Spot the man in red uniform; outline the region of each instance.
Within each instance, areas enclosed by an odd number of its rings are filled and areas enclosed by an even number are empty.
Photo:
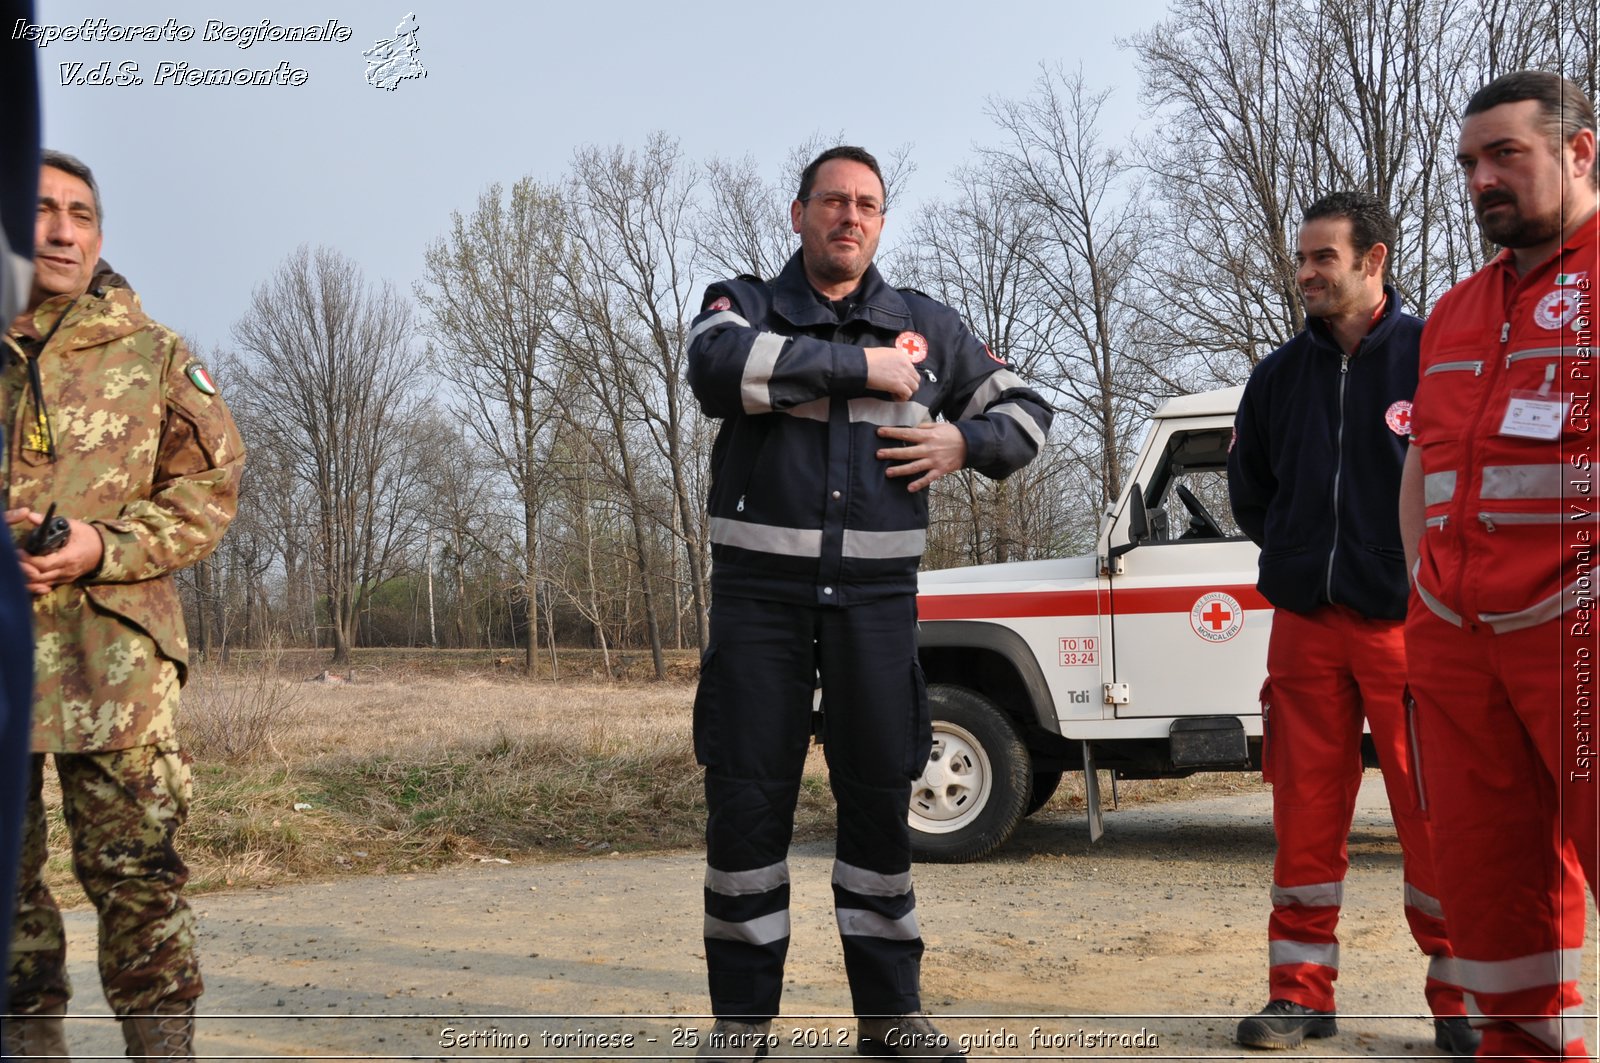
[[[1437,900],[1427,826],[1417,800],[1404,720],[1406,578],[1396,509],[1423,323],[1400,308],[1398,292],[1383,283],[1397,227],[1386,205],[1371,194],[1340,191],[1306,207],[1296,256],[1298,284],[1307,314],[1307,328],[1258,364],[1241,398],[1229,460],[1229,497],[1240,526],[1262,549],[1258,588],[1275,607],[1263,694],[1264,771],[1272,784],[1276,851],[1269,925],[1269,1002],[1262,1012],[1241,1021],[1235,1039],[1252,1048],[1288,1048],[1336,1033],[1334,984],[1339,968],[1338,922],[1348,861],[1347,840],[1362,776],[1362,719],[1369,721],[1404,856],[1404,911],[1421,952],[1431,957],[1424,991],[1435,1020],[1435,1043],[1455,1055],[1471,1055],[1477,1040],[1448,972],[1451,950]]]
[[[1585,1058],[1577,980],[1584,935],[1583,878],[1596,883],[1596,779],[1593,680],[1596,659],[1592,575],[1596,534],[1593,333],[1595,284],[1598,280],[1595,110],[1576,85],[1554,74],[1526,71],[1501,76],[1474,94],[1463,118],[1457,154],[1483,235],[1506,250],[1441,298],[1424,331],[1419,382],[1401,496],[1402,531],[1415,580],[1406,629],[1418,761],[1434,837],[1440,899],[1451,928],[1457,978],[1484,1036],[1479,1055],[1505,1059]]]

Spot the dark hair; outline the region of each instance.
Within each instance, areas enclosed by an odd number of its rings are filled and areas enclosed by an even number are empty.
[[[1386,271],[1392,259],[1398,232],[1396,223],[1386,204],[1376,196],[1364,192],[1344,191],[1325,195],[1303,209],[1303,223],[1323,218],[1345,218],[1350,221],[1353,250],[1358,258],[1365,256],[1374,245],[1381,243],[1391,252],[1385,263]]]
[[[93,198],[95,213],[95,222],[97,229],[103,226],[104,212],[99,188],[89,167],[75,156],[55,150],[46,149],[41,152],[41,164],[64,172],[81,180],[90,188]]]
[[[844,159],[860,163],[869,167],[878,179],[887,200],[887,188],[878,162],[875,157],[864,149],[856,146],[841,145],[828,149],[820,154],[806,166],[801,175],[797,199],[803,203],[810,195],[817,173],[823,164],[834,159]]]
[[[1471,97],[1463,114],[1464,118],[1506,104],[1528,100],[1537,101],[1546,134],[1554,150],[1559,153],[1561,146],[1582,130],[1596,131],[1596,115],[1591,101],[1573,81],[1553,72],[1533,70],[1524,70],[1501,75],[1482,87]],[[1600,188],[1600,162],[1590,172],[1590,182]]]

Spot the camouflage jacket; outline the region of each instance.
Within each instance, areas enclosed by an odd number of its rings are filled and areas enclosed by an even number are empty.
[[[0,352],[0,412],[7,429],[0,473],[6,484],[6,506],[46,511],[53,501],[60,514],[90,522],[100,531],[105,553],[97,571],[34,599],[36,684],[32,746],[35,752],[105,751],[174,740],[177,683],[186,676],[188,644],[180,601],[172,573],[206,556],[215,547],[236,509],[245,449],[233,420],[202,367],[176,334],[148,318],[125,280],[101,273],[82,297],[54,296],[14,321]],[[31,385],[29,359],[37,359],[44,410]]]

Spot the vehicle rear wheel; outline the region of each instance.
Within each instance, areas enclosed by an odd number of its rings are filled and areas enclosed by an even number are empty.
[[[914,859],[937,862],[968,862],[987,856],[1007,840],[1023,816],[1032,787],[1031,758],[1014,723],[992,700],[965,687],[933,683],[928,687],[934,746],[923,773],[913,784],[908,818]]]
[[[1032,790],[1023,816],[1031,816],[1047,803],[1059,787],[1063,775],[1062,771],[1035,771],[1032,777]]]

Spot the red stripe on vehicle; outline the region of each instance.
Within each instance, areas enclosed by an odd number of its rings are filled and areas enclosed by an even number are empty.
[[[1098,615],[1102,611],[1096,590],[976,594],[918,595],[918,618],[924,621],[1025,617]],[[1203,594],[1222,591],[1234,596],[1244,608],[1271,609],[1270,603],[1252,586],[1198,585],[1184,588],[1126,588],[1114,592],[1119,614],[1188,613]]]

